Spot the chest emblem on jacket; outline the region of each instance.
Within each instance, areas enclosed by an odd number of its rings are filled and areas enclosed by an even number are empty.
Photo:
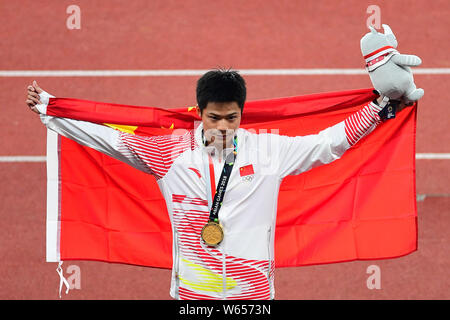
[[[252,181],[252,180],[254,176],[254,169],[252,164],[250,164],[239,168],[239,172],[242,179],[242,181],[248,182]]]

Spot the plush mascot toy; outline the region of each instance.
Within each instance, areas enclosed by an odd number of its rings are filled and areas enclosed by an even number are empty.
[[[416,87],[410,66],[419,66],[421,63],[421,59],[414,55],[410,55],[400,54],[396,49],[398,44],[395,36],[388,25],[383,24],[384,33],[378,33],[373,27],[369,27],[370,32],[363,36],[360,43],[362,54],[366,62],[366,68],[369,73],[372,83],[376,91],[388,100],[390,105],[394,107],[392,113],[392,107],[390,113],[384,116],[389,119],[395,117],[395,108],[401,101],[408,105],[420,99],[424,94],[424,90]]]

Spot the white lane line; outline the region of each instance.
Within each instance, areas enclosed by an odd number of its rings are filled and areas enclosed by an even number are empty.
[[[210,70],[188,69],[181,70],[0,70],[0,77],[122,77],[150,77],[154,76],[158,77],[165,76],[200,76]],[[339,68],[335,69],[323,68],[305,68],[303,69],[238,69],[241,75],[247,75],[263,76],[290,75],[363,75],[367,74],[367,70],[360,68]],[[450,74],[450,68],[416,68],[412,70],[414,74],[423,74],[427,75],[438,74],[442,74],[446,75]]]
[[[27,162],[45,162],[46,160],[46,156],[0,156],[0,162],[14,162],[18,163]]]
[[[450,153],[417,153],[416,155],[416,159],[450,159]]]
[[[0,162],[9,163],[14,163],[35,162],[45,162],[46,160],[46,156],[0,156]],[[450,158],[450,153],[417,153],[416,155],[416,159],[439,160],[449,160]]]

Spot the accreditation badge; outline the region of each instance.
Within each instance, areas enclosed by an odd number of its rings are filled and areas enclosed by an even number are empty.
[[[202,229],[201,233],[201,237],[202,239],[207,245],[212,246],[216,246],[221,243],[224,237],[222,226],[218,223],[214,221],[209,221]]]

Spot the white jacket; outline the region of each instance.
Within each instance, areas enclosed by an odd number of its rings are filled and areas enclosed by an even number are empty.
[[[49,95],[43,91],[40,99],[45,103],[39,106],[42,122],[50,129],[83,145],[90,147],[155,176],[167,206],[173,231],[173,263],[170,295],[176,299],[274,299],[274,239],[279,187],[284,177],[299,174],[320,165],[329,163],[337,159],[363,136],[372,131],[380,121],[376,112],[381,108],[371,103],[345,120],[314,135],[291,137],[270,133],[254,133],[241,128],[237,129],[237,156],[219,214],[219,219],[224,231],[224,240],[216,247],[210,247],[204,244],[200,237],[201,229],[208,220],[212,199],[213,185],[218,183],[224,162],[220,159],[216,148],[203,145],[201,135],[203,126],[201,122],[195,129],[166,136],[144,137],[118,131],[109,127],[88,122],[45,116]],[[227,148],[224,153],[233,151]]]

